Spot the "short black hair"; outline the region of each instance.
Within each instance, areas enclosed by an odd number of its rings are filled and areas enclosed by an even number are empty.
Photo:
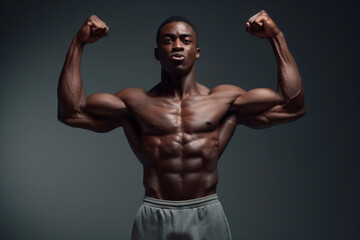
[[[182,16],[178,15],[174,15],[170,17],[169,17],[162,22],[159,27],[157,31],[156,38],[156,43],[158,47],[158,45],[160,29],[165,25],[172,22],[183,22],[191,26],[194,31],[196,35],[196,47],[198,47],[199,41],[198,33],[197,32],[196,28],[189,20]]]

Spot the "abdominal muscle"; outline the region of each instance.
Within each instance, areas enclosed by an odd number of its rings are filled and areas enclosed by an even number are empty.
[[[196,198],[206,196],[215,193],[218,180],[217,168],[218,152],[218,143],[217,130],[206,133],[196,134],[181,133],[159,136],[143,136],[141,147],[142,151],[141,161],[144,169],[144,184],[146,196],[160,199],[175,200],[183,200]]]

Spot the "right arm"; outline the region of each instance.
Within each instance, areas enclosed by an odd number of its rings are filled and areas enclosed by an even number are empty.
[[[115,95],[104,93],[98,93],[87,97],[83,88],[81,77],[80,68],[81,58],[83,49],[86,43],[92,43],[108,34],[108,28],[105,23],[92,14],[86,21],[74,37],[69,48],[63,68],[59,78],[58,87],[58,119],[62,122],[70,126],[83,128],[98,132],[107,132],[117,127],[121,126],[121,121],[126,110],[126,107],[119,94]]]

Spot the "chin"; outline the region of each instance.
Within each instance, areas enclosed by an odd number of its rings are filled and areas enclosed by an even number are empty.
[[[169,74],[173,74],[182,75],[188,74],[191,71],[192,67],[181,65],[183,64],[176,64],[178,65],[167,66],[162,68]]]
[[[183,75],[185,75],[189,73],[190,71],[190,69],[188,68],[177,67],[179,68],[174,68],[169,71],[170,74]]]

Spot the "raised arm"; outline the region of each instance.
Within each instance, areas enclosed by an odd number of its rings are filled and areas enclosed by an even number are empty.
[[[269,40],[274,52],[277,64],[278,72],[278,84],[277,91],[266,89],[254,89],[242,94],[232,103],[232,109],[237,113],[238,119],[238,123],[247,125],[254,128],[262,128],[294,120],[304,115],[306,111],[305,109],[303,88],[300,74],[296,63],[287,46],[283,33],[279,30],[274,22],[266,12],[262,10],[251,18],[246,23],[246,30],[255,36]]]
[[[104,132],[109,131],[121,125],[121,116],[126,109],[124,102],[118,96],[105,93],[98,93],[87,97],[83,88],[80,70],[81,58],[84,47],[87,43],[92,43],[108,35],[108,28],[106,24],[93,14],[87,19],[73,39],[69,48],[63,68],[59,78],[58,87],[58,119],[62,122],[70,126],[83,128],[99,132]]]

